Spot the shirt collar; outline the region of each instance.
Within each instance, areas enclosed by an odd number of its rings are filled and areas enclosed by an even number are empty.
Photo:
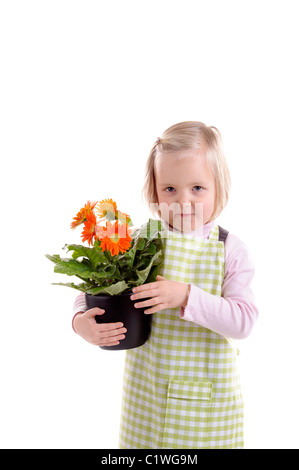
[[[207,223],[201,228],[191,232],[188,232],[188,236],[190,236],[208,238],[211,230],[212,230],[216,223],[216,219]],[[181,232],[175,229],[171,228],[170,227],[167,223],[162,221],[162,226],[167,230],[179,233],[181,233]]]

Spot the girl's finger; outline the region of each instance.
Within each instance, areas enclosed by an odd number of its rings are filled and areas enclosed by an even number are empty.
[[[101,339],[98,344],[100,346],[109,346],[118,345],[121,340],[125,338],[125,335],[121,335],[123,336],[110,338],[105,340]]]
[[[162,304],[158,304],[156,305],[152,308],[144,311],[145,314],[151,314],[156,313],[164,309],[166,307]]]
[[[108,338],[112,339],[117,336],[120,335],[122,335],[127,332],[127,329],[125,328],[119,328],[121,329],[111,330],[101,330],[99,333],[99,337],[102,338]]]
[[[121,322],[116,322],[112,323],[101,323],[97,324],[99,331],[104,331],[115,330],[119,328],[121,328],[125,325]]]
[[[156,295],[157,294],[157,290],[155,289],[152,289],[148,290],[131,295],[130,298],[131,300],[135,300],[145,298],[152,297]]]
[[[150,289],[154,289],[158,287],[157,281],[152,283],[144,284],[133,288],[132,290],[134,294],[137,293],[145,291]]]
[[[154,297],[152,298],[142,302],[135,303],[134,306],[136,308],[143,308],[155,305],[157,305],[157,304],[159,301],[158,297]]]

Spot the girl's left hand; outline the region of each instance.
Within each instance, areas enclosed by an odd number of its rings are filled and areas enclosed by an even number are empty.
[[[158,275],[156,278],[158,282],[149,283],[133,288],[133,294],[130,298],[133,300],[137,300],[146,298],[147,300],[133,304],[137,308],[153,307],[143,313],[150,314],[155,313],[166,308],[185,307],[187,302],[188,288],[188,284],[170,280]]]

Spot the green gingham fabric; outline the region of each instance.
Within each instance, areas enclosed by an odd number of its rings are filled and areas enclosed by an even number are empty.
[[[196,324],[180,318],[180,308],[163,310],[153,315],[151,333],[149,339],[142,347],[126,351],[126,359],[120,433],[120,448],[166,449],[239,448],[243,447],[243,405],[236,364],[237,352],[230,340]],[[216,296],[220,296],[224,275],[224,243],[218,241],[219,229],[217,225],[211,231],[209,239],[198,239],[169,232],[164,240],[165,259],[159,273],[169,279],[181,282],[191,283]]]

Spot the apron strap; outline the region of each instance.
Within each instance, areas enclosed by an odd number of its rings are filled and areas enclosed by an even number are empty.
[[[224,244],[229,233],[228,231],[220,226],[218,226],[219,228],[219,236],[218,240],[223,242]]]

